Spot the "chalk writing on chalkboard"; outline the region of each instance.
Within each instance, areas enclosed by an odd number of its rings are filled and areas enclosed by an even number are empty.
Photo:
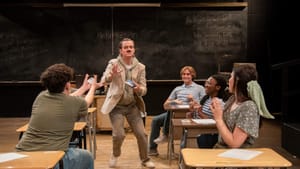
[[[180,79],[179,73],[181,66],[190,65],[195,67],[199,78],[206,78],[210,75],[217,72],[220,59],[225,67],[231,69],[232,63],[238,60],[244,60],[246,55],[247,29],[247,10],[206,10],[190,8],[108,8],[11,8],[0,8],[0,80],[39,80],[40,73],[51,64],[62,62],[72,66],[77,74],[97,74],[101,76],[109,60],[117,56],[119,42],[122,38],[127,37],[134,39],[136,46],[136,56],[146,67],[147,79],[151,80]],[[222,59],[225,55],[230,57]]]

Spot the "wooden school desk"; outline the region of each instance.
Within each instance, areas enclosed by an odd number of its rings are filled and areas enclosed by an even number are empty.
[[[183,157],[184,165],[179,167],[188,169],[201,168],[211,168],[222,167],[253,168],[258,168],[256,167],[263,168],[287,168],[292,166],[292,163],[283,157],[273,150],[269,148],[256,148],[240,149],[243,150],[250,150],[259,151],[262,153],[248,160],[237,159],[235,158],[223,157],[217,156],[222,153],[227,151],[231,149],[207,149],[189,148],[185,148],[181,150],[181,152]]]
[[[174,143],[173,145],[174,137],[174,130],[172,124],[172,119],[177,118],[184,118],[189,110],[189,105],[169,105],[163,108],[169,112],[167,113],[170,113],[169,131],[168,141],[167,156],[167,160],[168,158],[171,164],[172,155],[174,152]]]
[[[0,162],[0,169],[50,169],[54,168],[56,164],[60,162],[65,153],[64,151],[39,151],[25,152],[21,151],[23,152],[8,152],[11,153],[16,153],[22,155],[27,155],[24,157],[20,158],[3,162]],[[60,167],[62,167],[62,163],[61,162]]]
[[[207,134],[214,133],[218,133],[215,123],[211,124],[211,123],[206,124],[204,123],[197,123],[193,121],[190,119],[172,119],[172,128],[179,127],[181,127],[183,132],[181,141],[180,146],[183,145],[183,147],[191,146],[192,145],[192,141],[196,142],[196,137],[201,134]],[[169,137],[170,144],[174,145],[172,135],[171,135],[170,139]],[[174,151],[174,146],[171,146],[172,150],[167,153],[171,153],[170,154]],[[181,152],[179,155],[179,164],[181,161]],[[190,142],[190,144],[186,144],[189,142]],[[171,163],[171,160],[169,159],[170,160],[169,162]],[[206,120],[208,119],[204,119],[202,120]]]
[[[77,136],[78,140],[79,139],[78,145],[81,149],[82,147],[82,142],[83,144],[84,149],[87,149],[87,145],[86,134],[85,128],[87,124],[86,122],[75,122],[73,130]],[[27,129],[29,124],[27,123],[16,130],[19,134],[19,138],[20,140],[23,134]],[[83,139],[83,143],[82,141]]]

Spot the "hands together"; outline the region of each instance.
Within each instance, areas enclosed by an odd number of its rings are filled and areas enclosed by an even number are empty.
[[[217,122],[217,120],[221,120],[223,119],[222,115],[223,117],[223,109],[222,105],[218,99],[216,98],[212,98],[212,102],[211,103],[210,108],[213,114],[214,118]]]
[[[82,86],[82,88],[83,86],[85,90],[89,90],[90,88],[94,88],[95,90],[103,86],[103,83],[101,82],[97,82],[97,75],[93,75],[93,80],[89,80],[91,81],[87,80],[89,79],[89,75],[87,74],[85,74],[85,76]]]

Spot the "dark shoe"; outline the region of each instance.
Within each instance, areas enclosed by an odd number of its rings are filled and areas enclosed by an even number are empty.
[[[155,149],[150,149],[148,153],[149,156],[158,156],[159,154],[157,150]]]

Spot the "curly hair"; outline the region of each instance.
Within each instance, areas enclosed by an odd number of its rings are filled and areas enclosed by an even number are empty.
[[[74,70],[70,67],[62,63],[58,63],[60,64],[55,64],[50,66],[41,74],[40,79],[41,82],[43,86],[45,86],[49,91],[50,92],[55,93],[59,93],[63,92],[65,86],[67,82],[71,81],[73,78]]]

